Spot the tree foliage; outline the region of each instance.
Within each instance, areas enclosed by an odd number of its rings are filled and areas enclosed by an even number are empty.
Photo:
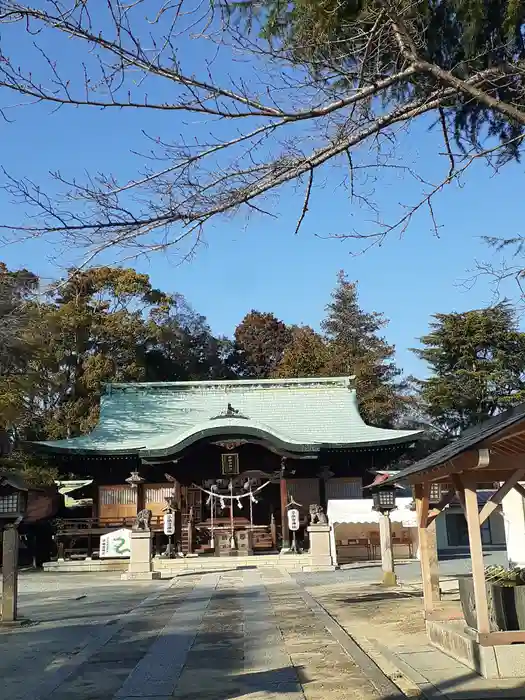
[[[252,310],[244,318],[235,330],[235,341],[244,377],[267,378],[273,375],[282,359],[286,348],[292,339],[291,331],[284,322],[280,320],[273,314]]]
[[[291,182],[304,188],[304,199],[297,212],[297,231],[313,207],[312,193],[330,165],[337,165],[352,208],[365,208],[370,228],[335,232],[337,236],[365,240],[365,248],[395,230],[404,232],[415,212],[428,212],[429,230],[438,230],[431,199],[447,185],[459,182],[473,162],[482,157],[495,167],[520,154],[525,118],[524,7],[517,0],[444,0],[436,4],[423,0],[246,0],[224,3],[185,0],[160,6],[156,0],[90,2],[74,0],[42,0],[36,6],[12,0],[0,0],[0,88],[8,122],[13,101],[29,110],[42,101],[54,108],[91,110],[96,120],[101,111],[117,111],[121,120],[130,111],[149,115],[152,133],[143,133],[143,119],[131,152],[139,155],[136,171],[118,176],[109,171],[87,175],[55,171],[49,186],[6,174],[4,185],[15,201],[30,214],[25,222],[1,222],[9,237],[43,236],[85,253],[88,262],[110,247],[131,256],[169,248],[186,257],[200,241],[204,228],[227,214],[267,213],[267,202]],[[432,145],[441,173],[429,182],[422,170],[403,161],[402,128],[418,123],[438,129],[442,148]],[[393,166],[419,190],[413,201],[402,201],[390,220],[381,217],[372,183]]]
[[[33,295],[39,279],[25,272],[11,273],[5,270],[6,285],[19,284],[9,291],[13,298],[8,309],[13,319],[9,328],[17,333],[4,337],[10,348],[4,353],[3,372],[0,382],[0,419],[2,428],[12,432],[22,439],[65,438],[90,431],[97,422],[99,401],[103,385],[108,382],[196,380],[231,376],[230,361],[232,342],[214,337],[204,317],[194,311],[182,295],[166,293],[152,287],[148,276],[130,269],[104,266],[83,271],[71,270],[67,278],[60,280],[38,298]]]
[[[279,377],[322,376],[355,376],[357,394],[363,418],[373,425],[384,426],[392,425],[403,414],[406,402],[404,382],[400,380],[401,371],[394,362],[395,349],[379,334],[388,322],[381,313],[367,312],[359,306],[357,284],[348,280],[345,273],[340,271],[331,301],[326,308],[326,316],[321,322],[321,334],[307,327],[300,327],[293,330],[291,341],[284,351],[282,359],[275,373]]]
[[[275,377],[290,378],[325,376],[329,357],[329,350],[325,338],[308,326],[300,326],[292,329],[291,339],[284,351],[280,362],[275,371]]]
[[[503,302],[495,306],[461,313],[437,314],[433,317],[430,333],[420,338],[423,348],[414,350],[415,354],[429,365],[432,374],[429,378],[417,382],[424,408],[432,420],[452,435],[472,425],[478,424],[507,408],[525,401],[525,333],[519,331],[515,310],[509,303]]]

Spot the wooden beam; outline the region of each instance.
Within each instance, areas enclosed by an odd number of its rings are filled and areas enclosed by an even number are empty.
[[[489,633],[490,629],[486,586],[484,568],[483,552],[481,534],[481,529],[479,517],[476,484],[471,479],[469,482],[467,477],[463,477],[464,494],[466,510],[466,517],[468,529],[470,548],[477,622],[477,629],[480,634]]]
[[[449,477],[454,474],[458,475],[466,471],[475,470],[479,470],[481,474],[484,469],[489,466],[491,456],[488,448],[483,447],[479,449],[474,449],[468,450],[447,461],[426,474],[414,474],[406,478],[411,485],[423,482],[432,482],[441,480],[445,477]],[[520,459],[520,457],[505,457],[505,459]],[[513,464],[509,464],[510,468],[512,470]],[[522,460],[519,465],[523,464]]]
[[[490,498],[483,507],[479,515],[480,526],[485,522],[501,503],[502,500],[517,483],[525,477],[525,468],[517,471],[503,483],[500,487]]]
[[[427,527],[433,522],[444,509],[445,507],[449,505],[455,496],[455,491],[451,489],[450,491],[446,492],[437,505],[429,512],[427,520]]]
[[[426,528],[428,524],[428,518],[430,510],[430,506],[429,497],[430,488],[425,485],[424,490],[425,495],[421,498],[420,505],[420,509],[418,515],[418,522],[420,528]]]
[[[460,475],[451,475],[451,479],[456,491],[456,494],[459,500],[461,505],[464,512],[466,511],[464,491],[464,487]]]
[[[525,643],[525,630],[516,630],[514,631],[496,631],[478,635],[478,641],[481,646],[491,646],[508,645],[516,643]]]

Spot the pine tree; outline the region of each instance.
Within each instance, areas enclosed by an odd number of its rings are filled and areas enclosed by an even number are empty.
[[[428,415],[446,431],[453,435],[470,426],[478,424],[507,408],[525,401],[525,333],[519,332],[516,312],[507,301],[492,307],[460,313],[435,314],[430,325],[432,331],[420,339],[423,348],[412,351],[429,365],[432,375],[429,379],[417,381],[423,405]]]
[[[373,425],[384,426],[392,425],[402,412],[404,405],[403,391],[405,386],[400,380],[401,371],[394,362],[395,349],[379,333],[388,323],[383,314],[376,312],[366,312],[359,306],[357,284],[348,280],[345,274],[342,270],[338,275],[337,285],[332,295],[332,300],[327,307],[327,318],[320,324],[329,345],[329,356],[323,372],[328,376],[347,375],[355,375],[358,398],[363,418]]]

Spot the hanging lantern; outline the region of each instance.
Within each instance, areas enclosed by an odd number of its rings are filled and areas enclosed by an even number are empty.
[[[242,509],[243,507],[241,502],[240,497],[237,497],[237,504],[239,509]]]
[[[226,506],[225,505],[225,501],[223,497],[220,497],[220,506],[221,510],[224,510]]]

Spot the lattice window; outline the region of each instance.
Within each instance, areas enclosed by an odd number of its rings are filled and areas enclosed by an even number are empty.
[[[0,513],[19,513],[19,493],[13,493],[1,496],[0,497]]]
[[[165,499],[173,496],[173,490],[171,486],[153,486],[145,488],[145,502],[152,504],[165,504]]]
[[[362,479],[334,478],[326,481],[326,500],[343,499],[362,499]]]
[[[120,486],[118,487],[100,487],[100,503],[105,506],[114,505],[136,505],[137,501],[137,494],[136,489],[130,488],[132,487]]]

